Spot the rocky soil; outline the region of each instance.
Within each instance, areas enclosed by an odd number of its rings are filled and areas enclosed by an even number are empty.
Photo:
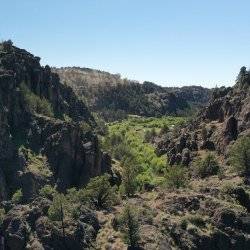
[[[133,198],[128,200],[123,201],[120,205],[113,207],[112,211],[108,212],[97,213],[102,227],[97,236],[97,249],[110,249],[114,250],[127,249],[127,247],[121,240],[122,236],[112,224],[115,225],[115,219],[126,203],[132,204],[139,209],[140,232],[141,238],[140,246],[146,250],[159,249],[157,250],[175,249],[249,249],[250,245],[250,224],[249,207],[250,209],[249,187],[243,187],[242,178],[226,172],[224,179],[220,180],[217,176],[208,178],[204,180],[199,180],[195,179],[191,180],[188,187],[177,191],[158,188],[150,192],[138,194]],[[242,199],[248,201],[242,205],[239,204]],[[229,193],[227,188],[229,184],[232,189]]]

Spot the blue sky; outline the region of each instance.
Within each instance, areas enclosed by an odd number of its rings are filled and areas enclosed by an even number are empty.
[[[148,80],[166,86],[176,86],[196,84],[210,87],[224,85],[232,85],[241,65],[250,66],[250,1],[236,0],[136,0],[45,0],[41,1],[29,0],[1,0],[0,29],[0,40],[11,39],[18,46],[24,48],[41,57],[42,63],[54,66],[80,66],[94,68],[120,74],[124,77],[141,81]]]

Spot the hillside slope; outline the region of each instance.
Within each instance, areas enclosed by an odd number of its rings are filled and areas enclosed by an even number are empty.
[[[100,141],[93,132],[97,125],[87,107],[68,86],[61,84],[58,75],[52,72],[49,66],[41,67],[38,58],[24,50],[15,47],[9,40],[0,44],[0,235],[0,248],[11,250],[36,249],[57,250],[124,250],[128,249],[163,250],[169,249],[225,250],[229,249],[250,250],[250,200],[249,171],[239,172],[238,165],[243,164],[249,170],[250,144],[249,99],[250,79],[248,70],[242,68],[235,87],[216,89],[210,103],[191,122],[182,117],[150,117],[130,116],[125,120],[109,123]],[[137,88],[143,88],[145,92],[158,95],[161,88],[151,83],[145,83]],[[227,157],[231,152],[230,145],[241,145],[236,151],[236,162],[227,161]],[[100,144],[113,158],[100,150]],[[180,95],[190,95],[188,90]],[[245,145],[239,144],[243,137]],[[153,147],[158,143],[157,150]]]
[[[82,96],[92,111],[100,113],[107,120],[111,120],[130,114],[145,116],[159,116],[173,114],[183,114],[187,112],[193,111],[197,108],[206,104],[210,98],[211,90],[197,86],[192,86],[180,88],[170,88],[162,87],[150,82],[145,82],[142,84],[138,83],[140,82],[123,79],[117,74],[111,74],[107,72],[85,68],[73,67],[67,67],[63,68],[53,68],[54,72],[58,73],[62,82],[72,87],[79,96]]]

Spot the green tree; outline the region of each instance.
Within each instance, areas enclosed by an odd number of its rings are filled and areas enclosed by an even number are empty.
[[[130,205],[126,205],[122,212],[122,213],[119,219],[119,223],[122,233],[123,231],[125,241],[130,247],[134,248],[139,246],[139,242],[140,238],[139,233],[139,229],[138,212],[136,208]]]
[[[250,136],[245,136],[247,137],[243,137],[239,138],[231,148],[229,152],[229,158],[230,162],[236,171],[242,173],[246,175],[249,175],[250,173]]]
[[[129,197],[134,195],[137,189],[137,182],[136,178],[138,174],[137,164],[133,156],[131,156],[123,161],[122,166],[122,188],[127,196]]]
[[[55,193],[53,197],[53,201],[50,207],[49,208],[48,213],[48,217],[53,221],[59,221],[63,220],[64,217],[67,204],[67,200],[63,193]]]
[[[35,113],[41,114],[52,117],[54,116],[53,109],[51,104],[46,98],[42,97],[40,97],[32,92],[24,82],[20,85],[21,92],[24,98],[24,100],[30,112]]]
[[[147,130],[145,133],[144,137],[144,141],[148,143],[152,141],[157,134],[155,128],[150,129],[152,130]]]
[[[53,221],[59,221],[61,222],[63,238],[65,238],[65,222],[64,224],[66,212],[68,212],[69,206],[68,202],[64,194],[58,193],[56,193],[53,198],[53,202],[51,206],[49,207],[48,214],[49,219]]]
[[[246,74],[247,76],[246,72],[247,74],[247,70],[245,66],[241,67],[241,68],[236,80],[238,84],[241,84],[239,85],[243,84],[245,79],[246,79]]]
[[[83,200],[85,199],[89,201],[98,208],[106,208],[110,206],[111,206],[115,199],[115,187],[111,187],[109,180],[109,175],[105,174],[106,175],[99,176],[92,178],[86,187],[86,188],[82,190],[82,194]]]
[[[166,134],[170,131],[169,126],[168,124],[164,124],[160,131],[160,133],[161,135]]]
[[[56,192],[55,188],[50,185],[46,185],[39,190],[39,194],[44,197],[49,199],[53,199],[53,195],[54,196]]]
[[[214,155],[210,153],[202,160],[200,159],[196,160],[193,165],[194,174],[199,177],[204,178],[209,176],[218,174],[220,170],[220,166],[217,160]]]
[[[178,189],[182,187],[185,187],[187,182],[187,172],[185,168],[179,165],[175,165],[168,168],[167,172],[165,178],[166,176],[166,184],[168,188],[174,188]]]
[[[17,204],[22,202],[23,196],[22,189],[18,189],[13,195],[12,197],[12,201]]]
[[[113,151],[113,157],[117,160],[121,161],[121,160],[130,156],[131,154],[131,149],[128,144],[127,144],[124,142],[116,146],[114,146]]]

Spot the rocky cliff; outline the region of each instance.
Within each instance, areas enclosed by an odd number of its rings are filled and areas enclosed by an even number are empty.
[[[95,121],[85,104],[77,98],[71,88],[61,83],[57,74],[52,73],[49,66],[42,67],[39,62],[40,58],[35,56],[24,50],[13,46],[11,41],[0,43],[0,133],[1,137],[0,144],[0,200],[9,198],[11,194],[21,187],[26,200],[30,199],[35,196],[41,186],[45,183],[55,183],[60,191],[73,186],[82,186],[92,177],[109,170],[110,161],[108,155],[101,152],[97,137],[91,132],[95,126]]]
[[[215,151],[219,154],[225,156],[227,155],[228,146],[232,144],[237,138],[250,133],[250,75],[244,66],[238,75],[235,86],[226,88],[224,87],[215,89],[211,99],[207,107],[203,108],[196,117],[192,121],[188,123],[178,131],[170,132],[158,145],[157,151],[161,154],[167,152],[170,164],[181,163],[188,165],[193,157],[197,155],[199,151],[206,150]]]

